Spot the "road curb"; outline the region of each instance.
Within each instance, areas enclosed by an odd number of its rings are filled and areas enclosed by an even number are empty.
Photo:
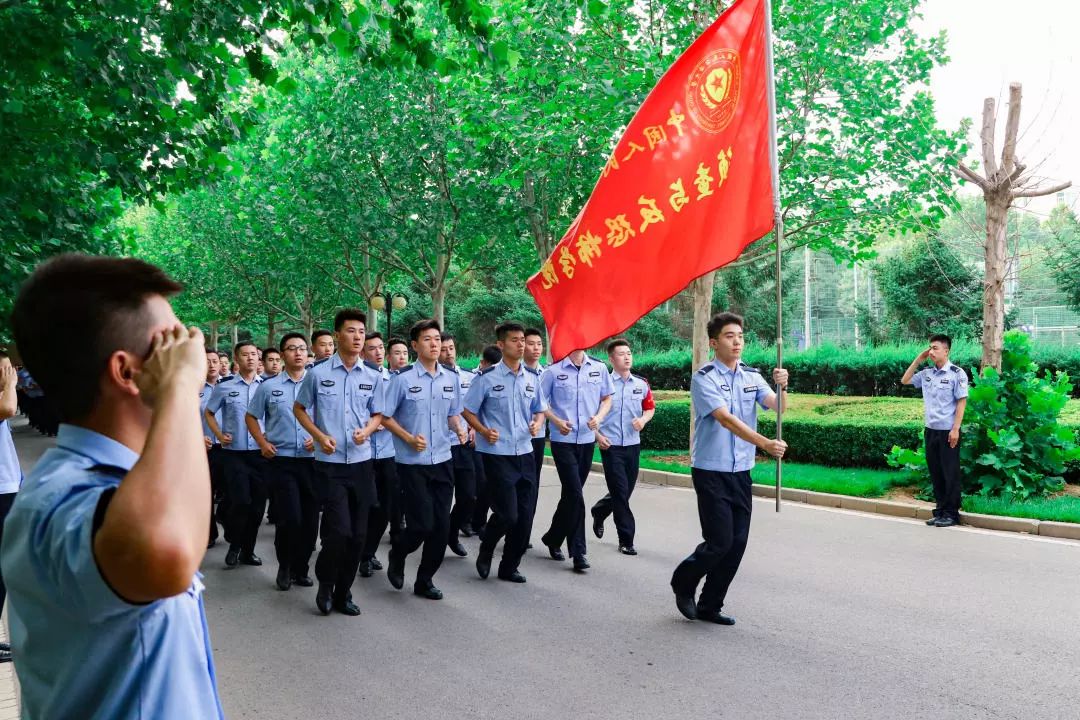
[[[782,488],[782,500],[790,502],[852,510],[869,513],[925,520],[933,515],[930,507],[875,498],[866,498],[825,493],[799,489]],[[1080,524],[961,512],[961,523],[970,527],[1064,539],[1080,540]],[[691,476],[685,474],[644,468],[639,471],[638,481],[654,485],[692,488]],[[775,487],[767,485],[753,484],[752,491],[755,496],[775,499]],[[602,463],[593,462],[592,472],[603,473]],[[551,458],[546,456],[545,465],[553,465]]]

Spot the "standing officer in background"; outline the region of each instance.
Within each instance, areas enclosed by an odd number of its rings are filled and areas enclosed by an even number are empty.
[[[259,528],[266,506],[265,461],[254,438],[248,431],[245,419],[248,407],[262,379],[257,374],[258,348],[251,342],[239,342],[233,350],[238,366],[238,374],[232,378],[217,384],[204,411],[205,422],[222,447],[229,508],[226,526],[226,537],[230,545],[225,560],[227,567],[235,567],[239,564],[260,566],[263,561],[254,553]],[[215,415],[221,410],[222,422],[220,426]]]
[[[409,365],[409,358],[408,345],[405,340],[395,337],[391,337],[386,343],[387,361],[390,372],[402,369]]]
[[[378,503],[370,510],[364,550],[362,554],[359,570],[361,577],[370,577],[374,571],[382,570],[383,566],[376,555],[384,533],[389,526],[391,543],[400,531],[402,512],[399,484],[395,458],[396,452],[392,434],[381,424],[372,437],[373,464]],[[384,389],[389,387],[390,373],[384,366],[385,349],[382,334],[371,331],[365,338],[363,355],[366,365],[381,374]]]
[[[602,461],[608,493],[591,508],[594,534],[599,538],[603,538],[605,518],[613,514],[619,541],[619,551],[626,555],[637,555],[634,543],[635,521],[629,502],[638,476],[640,452],[640,432],[655,414],[655,403],[648,383],[644,378],[632,374],[632,352],[628,341],[619,337],[607,345],[608,358],[612,366],[611,379],[613,387],[612,406],[596,434]]]
[[[562,542],[567,542],[575,571],[582,572],[590,567],[586,555],[584,486],[592,467],[596,431],[611,408],[612,382],[606,366],[601,362],[587,356],[583,350],[577,350],[561,361],[548,367],[540,378],[543,391],[549,403],[547,416],[552,426],[551,440],[552,454],[561,484],[561,497],[552,518],[550,529],[540,538],[554,560],[566,559],[561,550]]]
[[[468,533],[463,529],[462,534],[468,537],[472,534],[480,537],[486,525],[490,508],[490,501],[483,457],[479,452],[474,452],[475,463],[474,468],[476,480],[476,498],[471,526]],[[497,345],[488,345],[483,348],[478,366],[474,374],[473,382],[481,370],[498,365],[502,359],[502,353]],[[477,444],[475,431],[472,431],[472,445],[475,451]]]
[[[262,350],[262,359],[264,371],[261,375],[262,379],[265,380],[275,377],[282,371],[283,361],[282,355],[278,348],[269,347]]]
[[[198,569],[204,555],[210,502],[210,480],[198,416],[198,389],[206,375],[202,333],[181,327],[166,298],[181,288],[157,268],[137,259],[60,255],[40,265],[22,287],[15,302],[12,322],[19,353],[49,396],[55,398],[62,423],[55,447],[46,451],[24,483],[6,521],[0,560],[9,593],[11,643],[20,684],[23,718],[99,718],[108,720],[222,718]]]
[[[351,587],[357,575],[366,537],[366,529],[371,506],[377,501],[370,438],[379,426],[382,417],[384,394],[382,374],[361,362],[366,332],[366,315],[358,309],[343,309],[336,314],[334,322],[338,352],[329,359],[315,365],[305,376],[294,406],[294,415],[315,441],[316,482],[320,484],[323,502],[321,528],[322,547],[316,562],[316,576],[319,584],[316,599],[317,609],[326,616],[333,609],[348,616],[358,616],[361,611],[352,600]]]
[[[473,444],[475,439],[470,437],[473,433],[469,429],[463,441],[454,430],[448,430],[453,462],[454,488],[454,502],[450,517],[450,525],[448,535],[448,546],[458,557],[465,557],[469,554],[459,539],[459,532],[472,534],[471,527],[471,519],[476,503],[476,455]],[[456,348],[454,336],[444,332],[441,337],[441,345],[439,361],[446,370],[456,375],[459,389],[459,404],[463,402],[464,396],[468,391],[475,376],[474,373],[458,366],[456,362]]]
[[[446,549],[454,484],[453,467],[449,432],[453,431],[463,443],[468,438],[461,422],[461,397],[457,376],[440,365],[441,329],[435,319],[417,321],[409,331],[412,347],[417,356],[416,364],[397,371],[390,382],[383,421],[388,430],[393,433],[407,526],[392,544],[387,567],[387,577],[394,588],[402,589],[406,556],[424,546],[413,589],[414,594],[432,600],[443,599],[443,593],[433,584],[433,577],[441,565]]]
[[[525,552],[536,491],[531,439],[540,433],[546,406],[538,375],[525,367],[521,361],[524,353],[524,327],[516,323],[504,323],[496,328],[496,338],[503,358],[500,363],[479,372],[465,399],[463,416],[476,433],[477,452],[482,454],[493,514],[482,535],[476,566],[479,576],[484,579],[488,577],[495,548],[499,540],[506,536],[498,578],[522,584],[527,580],[517,569]]]
[[[322,362],[330,358],[334,354],[335,346],[334,335],[329,330],[323,329],[317,329],[312,334],[311,341],[314,358],[312,365]]]
[[[206,363],[206,373],[204,383],[199,393],[199,401],[200,419],[202,423],[204,440],[207,451],[207,457],[211,480],[211,516],[207,549],[213,547],[217,542],[219,532],[214,517],[214,496],[220,493],[223,485],[220,453],[221,447],[205,420],[204,412],[218,380],[220,361],[218,352],[207,348],[205,353]],[[220,411],[214,416],[220,426],[221,420],[221,415]]]
[[[16,391],[18,376],[7,352],[0,351],[0,544],[2,544],[4,522],[12,506],[22,482],[23,476],[10,430],[9,420],[16,415],[18,408],[18,399]],[[11,662],[11,651],[9,643],[0,643],[0,663]],[[0,572],[0,611],[2,611],[6,593],[2,572]]]
[[[948,527],[960,524],[961,491],[960,470],[960,433],[968,396],[968,377],[960,367],[950,363],[951,337],[938,333],[930,338],[930,346],[913,361],[902,377],[902,385],[913,385],[922,391],[924,403],[924,435],[926,460],[931,477],[936,504],[932,518],[925,524],[937,527]],[[933,363],[933,367],[917,371],[918,367],[928,359]]]
[[[787,446],[785,442],[768,438],[756,432],[757,407],[776,410],[777,397],[757,370],[740,361],[744,345],[743,318],[726,312],[715,315],[707,325],[710,346],[716,355],[712,361],[701,368],[692,376],[691,396],[695,422],[691,453],[691,466],[704,542],[676,568],[671,581],[678,610],[689,619],[700,619],[722,625],[734,625],[735,619],[721,613],[728,588],[738,569],[747,543],[752,509],[750,470],[754,467],[756,447],[777,458],[783,457]],[[774,369],[773,380],[785,393],[784,404],[786,408],[787,370]],[[695,605],[696,587],[703,577],[706,582]]]
[[[314,487],[313,440],[294,417],[293,409],[305,372],[307,349],[303,334],[289,332],[280,341],[280,352],[285,356],[285,371],[263,382],[257,390],[247,410],[246,425],[268,463],[266,473],[269,491],[274,500],[276,515],[274,544],[278,567],[275,583],[279,590],[286,591],[294,583],[302,587],[310,587],[314,583],[308,575],[309,561],[313,551],[318,522],[318,506]]]

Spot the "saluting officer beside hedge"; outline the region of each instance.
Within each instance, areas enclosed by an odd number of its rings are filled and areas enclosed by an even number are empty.
[[[706,324],[710,346],[716,355],[692,376],[691,393],[695,423],[691,454],[692,477],[704,541],[676,568],[671,581],[678,610],[689,619],[700,619],[723,625],[733,625],[736,620],[721,613],[727,590],[739,567],[747,542],[751,516],[751,475],[758,448],[777,458],[782,457],[787,447],[783,441],[767,438],[756,431],[757,407],[776,410],[777,397],[759,371],[740,361],[744,345],[743,318],[731,313],[719,313]],[[782,389],[788,385],[787,370],[773,369],[773,381]],[[703,577],[706,581],[695,604],[696,588]]]
[[[959,448],[960,432],[968,395],[968,377],[961,368],[949,362],[951,337],[937,333],[930,338],[930,346],[915,359],[903,375],[902,383],[921,389],[924,401],[925,426],[924,431],[926,460],[932,481],[936,504],[933,517],[926,524],[938,527],[949,527],[960,523],[961,490],[959,460],[960,452]],[[917,368],[929,358],[933,366],[916,372]]]

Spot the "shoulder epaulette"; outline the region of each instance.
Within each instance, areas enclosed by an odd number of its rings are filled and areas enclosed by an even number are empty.
[[[760,369],[752,367],[740,361],[739,365],[740,369],[745,370],[743,371],[750,372],[760,374]]]
[[[961,368],[953,364],[949,364],[949,369],[954,372],[962,372]]]
[[[707,375],[711,371],[715,369],[715,366],[711,363],[710,363],[698,369],[697,374],[702,375]]]
[[[391,375],[399,375],[413,369],[413,365],[410,364],[403,367],[390,371]]]
[[[525,366],[525,369],[530,372],[537,376],[541,375],[542,371],[542,370]]]
[[[328,358],[324,358],[318,360],[313,363],[312,367],[318,366],[330,359]]]
[[[230,381],[235,378],[234,377],[233,375],[230,375],[219,378],[217,382],[219,384]]]
[[[377,364],[371,361],[364,359],[363,364],[369,368],[381,373],[383,366]]]
[[[648,380],[642,376],[635,374],[631,373],[631,376],[646,383],[646,384],[650,384]]]
[[[459,368],[445,363],[439,363],[443,368],[458,375],[459,371]]]
[[[477,368],[476,375],[483,375],[488,373],[495,369],[496,366],[492,365],[482,369]]]

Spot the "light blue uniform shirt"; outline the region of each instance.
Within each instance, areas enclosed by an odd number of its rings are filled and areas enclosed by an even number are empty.
[[[337,448],[331,455],[324,454],[318,442],[315,447],[315,460],[324,462],[350,464],[372,460],[373,451],[370,439],[357,446],[353,439],[354,430],[365,427],[373,416],[383,414],[384,391],[382,374],[359,361],[348,371],[339,354],[335,353],[329,360],[315,364],[307,373],[301,386],[296,401],[314,415],[314,422],[321,431],[335,439]]]
[[[305,451],[304,442],[311,437],[295,418],[293,408],[303,377],[298,381],[294,381],[285,371],[262,382],[256,391],[247,410],[247,414],[257,419],[265,427],[264,436],[269,443],[275,446],[277,456],[288,457],[309,458],[313,457],[313,451]]]
[[[912,384],[917,388],[921,389],[924,401],[924,413],[925,427],[937,430],[951,430],[954,422],[958,400],[968,397],[968,379],[964,370],[954,364],[948,364],[940,369],[934,366],[921,370],[912,377]]]
[[[393,374],[386,395],[385,416],[391,417],[409,433],[413,435],[422,434],[427,441],[427,448],[421,452],[417,452],[403,440],[394,436],[397,463],[413,465],[433,465],[451,460],[451,445],[447,430],[449,417],[461,415],[460,389],[457,375],[437,363],[434,374],[428,372],[418,361],[413,365],[402,369]]]
[[[231,436],[232,442],[227,445],[222,445],[223,449],[231,451],[251,451],[259,449],[252,435],[248,432],[245,419],[248,407],[262,381],[260,377],[256,375],[251,383],[246,382],[239,374],[217,384],[205,408],[216,415],[220,412],[220,420],[219,425],[222,433]]]
[[[532,453],[532,436],[528,427],[534,414],[546,411],[546,404],[537,372],[520,365],[517,373],[512,372],[505,362],[501,362],[478,372],[464,400],[464,408],[476,415],[485,427],[496,429],[499,433],[498,441],[494,444],[489,443],[480,433],[476,433],[476,450],[482,453],[511,456]]]
[[[710,413],[723,406],[752,429],[757,428],[757,407],[766,408],[765,402],[774,393],[758,371],[740,362],[734,372],[716,359],[695,372],[691,384],[691,396],[695,421],[691,458],[692,468],[732,473],[752,470],[755,462],[756,447],[724,428]]]
[[[600,432],[615,446],[631,446],[640,444],[640,432],[633,427],[633,420],[642,417],[644,412],[643,402],[650,392],[649,385],[644,378],[631,374],[625,380],[616,373],[612,372],[610,378],[613,388],[612,407],[601,423]]]
[[[0,494],[8,494],[18,492],[23,480],[21,468],[10,430],[9,421],[0,421]]]
[[[459,389],[459,398],[460,406],[463,407],[464,402],[464,398],[471,386],[475,378],[476,373],[463,368],[442,364],[442,367],[456,375],[458,379]],[[460,445],[460,441],[456,433],[448,427],[448,436],[452,447]],[[468,428],[463,419],[460,421]]]
[[[202,424],[204,436],[210,438],[212,444],[218,444],[218,440],[209,427],[204,414],[203,414],[212,396],[213,391],[216,386],[209,383],[204,383],[204,387],[200,391],[199,395],[200,417]],[[214,414],[220,428],[222,420],[222,415],[220,410]]]
[[[204,587],[197,572],[187,592],[146,604],[132,604],[117,596],[100,574],[92,549],[96,514],[104,511],[103,498],[110,495],[139,458],[134,452],[114,440],[81,427],[63,424],[59,430],[56,447],[45,452],[24,484],[7,519],[0,558],[9,599],[11,644],[22,692],[23,719],[79,718],[83,720],[182,720],[224,717],[219,700],[202,596]]]
[[[558,363],[548,366],[541,375],[541,384],[544,395],[548,400],[551,410],[557,417],[571,422],[572,428],[569,434],[563,435],[553,422],[550,429],[550,442],[585,444],[595,442],[595,432],[588,427],[588,420],[598,413],[601,401],[612,394],[613,390],[610,374],[605,364],[586,355],[581,368],[576,367],[568,357]]]
[[[373,458],[378,460],[381,459],[390,459],[394,458],[396,453],[394,440],[392,434],[382,426],[373,434],[370,441],[373,443]],[[391,375],[388,369],[365,361],[365,364],[369,367],[380,372],[383,381],[382,386],[384,393],[384,408],[385,406],[385,392],[388,388]]]

